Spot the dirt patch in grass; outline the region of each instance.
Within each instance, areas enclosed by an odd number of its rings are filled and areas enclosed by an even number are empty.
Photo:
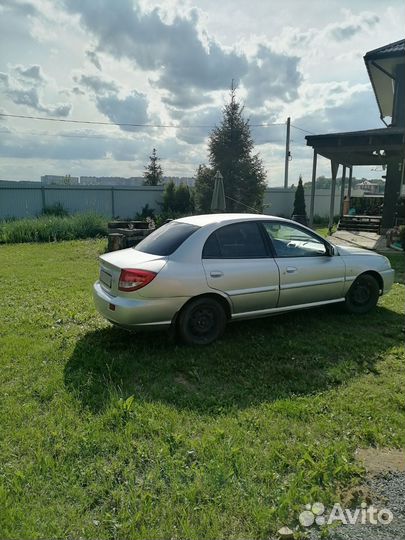
[[[405,451],[401,449],[387,449],[369,448],[363,449],[359,448],[356,452],[355,456],[358,462],[361,463],[369,474],[379,474],[387,472],[405,472]]]

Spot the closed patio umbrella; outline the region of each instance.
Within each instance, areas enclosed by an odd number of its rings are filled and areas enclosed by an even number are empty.
[[[221,212],[226,211],[226,205],[224,189],[223,180],[221,173],[217,171],[214,177],[215,182],[214,187],[211,204],[211,211],[216,212]]]

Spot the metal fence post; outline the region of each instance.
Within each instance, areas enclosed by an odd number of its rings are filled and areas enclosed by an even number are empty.
[[[114,191],[114,187],[111,187],[111,210],[113,220],[115,216],[115,202]]]
[[[42,185],[41,188],[41,193],[42,207],[42,211],[43,213],[46,207],[45,190],[45,186]]]

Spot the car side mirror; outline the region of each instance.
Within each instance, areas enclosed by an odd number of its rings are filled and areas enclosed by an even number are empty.
[[[326,254],[331,257],[335,255],[336,253],[335,247],[332,245],[328,243],[326,245],[325,243],[326,250]]]

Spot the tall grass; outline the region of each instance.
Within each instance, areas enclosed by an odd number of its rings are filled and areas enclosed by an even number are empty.
[[[62,216],[46,215],[35,218],[29,218],[13,221],[6,221],[0,222],[0,243],[50,242],[55,241],[79,239],[91,238],[103,236],[107,235],[107,222],[104,217],[93,213],[88,213],[69,216]]]

